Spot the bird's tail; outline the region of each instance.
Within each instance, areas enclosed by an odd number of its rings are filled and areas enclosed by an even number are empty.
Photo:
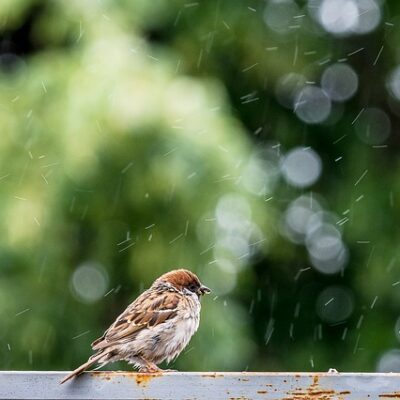
[[[93,355],[93,356],[89,358],[87,362],[83,364],[73,371],[63,379],[60,383],[61,384],[62,384],[67,381],[74,377],[79,375],[85,370],[89,367],[97,362],[102,358],[108,355],[103,352],[101,352],[101,353]]]

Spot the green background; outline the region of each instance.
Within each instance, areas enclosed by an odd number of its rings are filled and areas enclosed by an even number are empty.
[[[292,1],[293,16],[268,20],[274,1],[66,1],[0,0],[0,340],[0,368],[7,370],[71,370],[91,355],[90,344],[138,294],[162,273],[179,266],[195,271],[213,293],[204,299],[200,329],[173,367],[184,370],[326,371],[330,368],[346,371],[400,370],[398,348],[400,304],[399,227],[399,119],[400,101],[388,90],[388,78],[399,61],[399,4],[395,1],[379,1],[380,23],[370,33],[337,35],[326,31],[311,15],[310,4]],[[302,74],[311,85],[319,85],[324,70],[339,61],[351,66],[358,76],[358,89],[350,100],[334,103],[329,118],[316,124],[306,124],[293,109],[283,106],[276,95],[279,84],[288,73]],[[284,228],[289,206],[298,198],[317,201],[348,254],[339,273],[323,274],[313,264],[303,237],[292,241]],[[292,186],[282,171],[286,155],[295,148],[312,149],[323,166],[318,180],[302,187]],[[371,107],[382,109],[390,121],[390,135],[382,141],[366,140],[354,121],[362,110]],[[122,363],[109,368],[131,368]],[[325,297],[331,288],[337,296]]]

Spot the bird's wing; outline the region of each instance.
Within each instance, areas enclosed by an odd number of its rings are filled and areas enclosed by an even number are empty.
[[[99,350],[109,346],[118,342],[120,343],[126,340],[130,340],[139,331],[144,328],[156,326],[165,322],[176,315],[183,299],[183,295],[175,291],[161,290],[163,291],[149,289],[137,298],[116,320],[104,334],[103,336],[92,343],[93,350]]]

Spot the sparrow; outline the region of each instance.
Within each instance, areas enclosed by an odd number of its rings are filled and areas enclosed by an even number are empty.
[[[202,284],[197,276],[191,271],[184,269],[177,269],[164,274],[154,281],[150,288],[143,292],[137,299],[133,301],[106,331],[103,335],[91,344],[92,350],[97,351],[88,360],[63,379],[60,383],[63,383],[80,374],[89,367],[98,363],[100,368],[108,363],[123,360],[133,365],[139,372],[150,373],[163,371],[156,365],[166,360],[168,363],[177,357],[187,345],[193,335],[198,330],[201,308],[200,299],[202,295],[210,293],[210,289]]]

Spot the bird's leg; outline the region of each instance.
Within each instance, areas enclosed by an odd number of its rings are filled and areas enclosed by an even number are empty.
[[[147,362],[149,363],[145,366],[139,369],[139,372],[147,373],[162,372],[177,372],[177,370],[171,369],[162,369],[158,367],[155,363],[149,362]]]
[[[145,359],[145,358],[138,356],[136,356],[130,360],[130,363],[134,364],[140,373],[154,373],[162,371],[160,368],[158,368],[156,364]]]
[[[163,370],[159,368],[158,368],[156,364],[151,362],[147,362],[146,365],[143,366],[139,368],[139,372],[144,373],[151,373],[162,372]]]
[[[164,370],[160,368],[154,363],[147,360],[142,357],[140,359],[141,365],[137,368],[139,368],[139,372],[144,373],[148,373],[167,372],[177,372],[177,370],[170,369],[166,369]],[[136,362],[136,365],[138,365],[138,362]]]

